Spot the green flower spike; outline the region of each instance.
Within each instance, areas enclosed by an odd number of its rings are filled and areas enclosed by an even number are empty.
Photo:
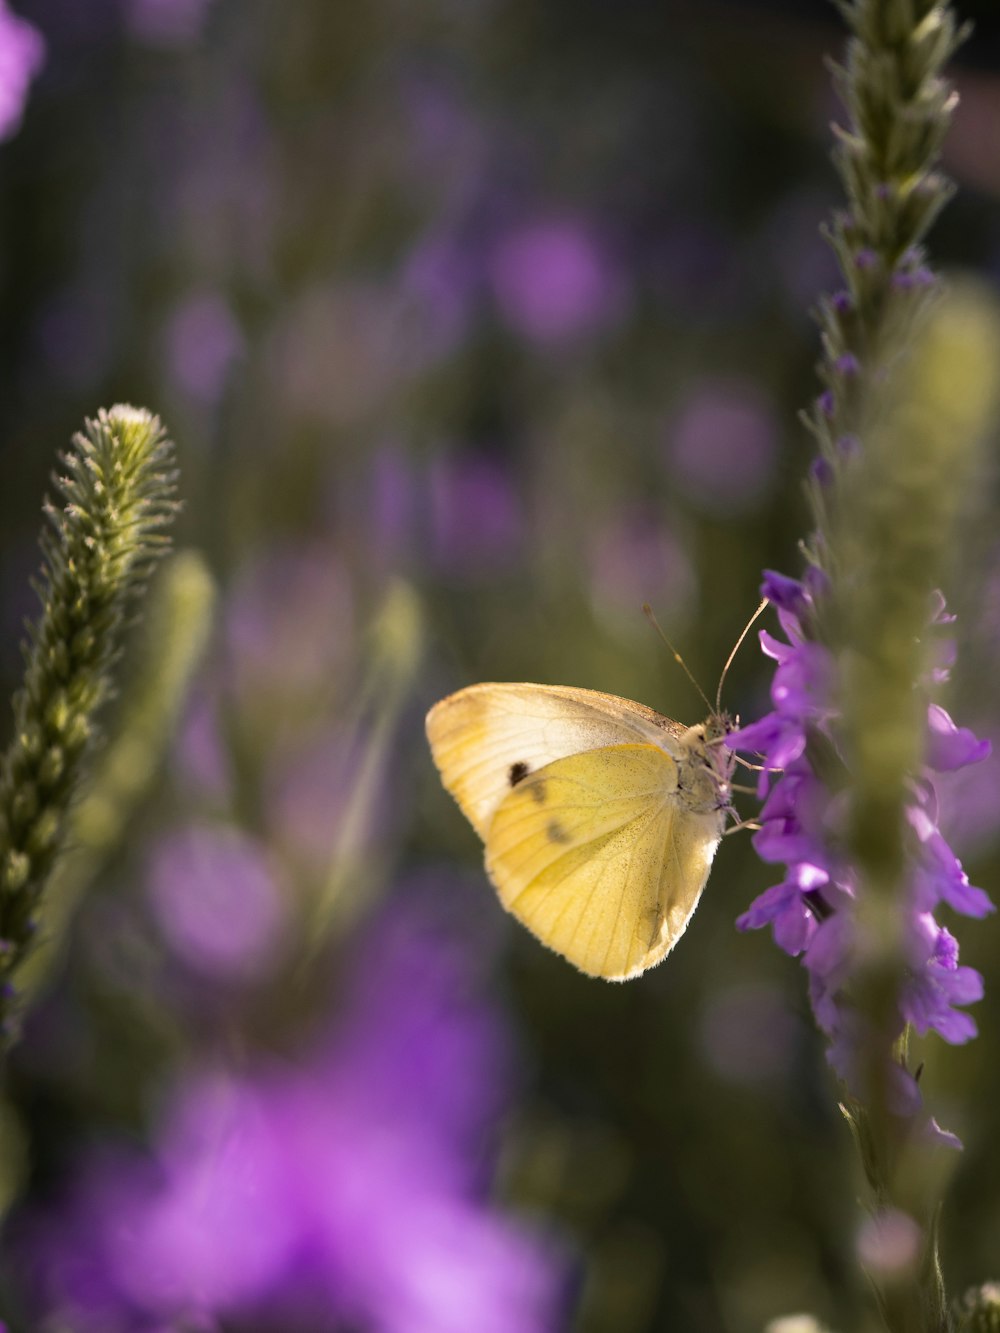
[[[67,817],[98,735],[94,717],[113,692],[112,669],[119,657],[132,606],[170,543],[165,531],[177,509],[173,447],[157,418],[143,410],[121,405],[99,412],[61,459],[65,472],[53,480],[63,504],[43,506],[49,523],[41,537],[43,568],[36,586],[43,610],[28,632],[24,685],[14,698],[14,734],[0,764],[0,1032],[8,1044],[14,1035],[15,991],[12,978],[32,945],[38,903],[66,841]]]

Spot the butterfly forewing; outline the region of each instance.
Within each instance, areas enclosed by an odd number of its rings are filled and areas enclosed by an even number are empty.
[[[640,704],[605,693],[568,687],[513,683],[473,685],[443,699],[427,716],[427,735],[444,784],[482,839],[486,838],[493,815],[510,789],[539,768],[561,757],[614,745],[653,742],[667,749],[676,748],[685,728]]]

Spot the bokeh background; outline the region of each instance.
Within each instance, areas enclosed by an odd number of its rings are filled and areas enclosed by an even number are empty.
[[[0,681],[14,690],[42,499],[56,452],[96,407],[127,400],[161,413],[179,447],[184,503],[176,544],[187,555],[161,585],[126,663],[106,760],[32,978],[33,1004],[6,1082],[0,1124],[3,1314],[12,1330],[447,1333],[746,1333],[803,1310],[843,1333],[865,1327],[866,1292],[855,1265],[859,1179],[796,962],[732,922],[771,878],[743,836],[725,840],[702,905],[668,965],[621,988],[581,977],[504,918],[483,875],[479,844],[438,784],[422,735],[425,708],[448,691],[481,679],[527,679],[602,688],[695,722],[705,707],[641,616],[647,599],[708,693],[756,601],[762,567],[797,571],[810,443],[796,413],[816,392],[811,304],[836,275],[817,228],[840,195],[827,152],[836,104],[822,60],[844,40],[832,5],[701,0],[367,0],[17,0],[46,45],[21,125],[0,148]],[[945,1269],[953,1290],[999,1274],[1000,925],[961,923],[963,959],[986,973],[978,1041],[964,1050],[928,1043],[923,1086],[939,1119],[965,1139],[944,1213]],[[933,257],[1000,299],[1000,24],[988,0],[959,7],[979,26],[953,67],[962,98],[946,155],[960,192],[933,233]],[[995,471],[989,467],[947,592],[959,618],[958,720],[1000,738],[995,686],[1000,617]],[[997,896],[1000,761],[989,761],[944,792],[949,824],[973,878]],[[731,670],[724,702],[747,718],[766,707],[767,667],[751,643]]]

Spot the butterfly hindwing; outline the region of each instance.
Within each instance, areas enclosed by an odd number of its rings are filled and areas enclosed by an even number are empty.
[[[486,864],[504,905],[540,939],[586,973],[620,981],[636,975],[660,960],[682,934],[704,886],[718,834],[718,819],[684,812],[675,799],[678,764],[660,748],[649,745],[620,745],[557,760],[524,780],[505,798],[495,816],[486,841]]]

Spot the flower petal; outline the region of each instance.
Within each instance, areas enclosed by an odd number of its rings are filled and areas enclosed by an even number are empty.
[[[927,763],[936,772],[951,772],[989,757],[992,748],[989,740],[977,738],[970,729],[957,726],[944,708],[932,703],[928,709],[928,736]]]

